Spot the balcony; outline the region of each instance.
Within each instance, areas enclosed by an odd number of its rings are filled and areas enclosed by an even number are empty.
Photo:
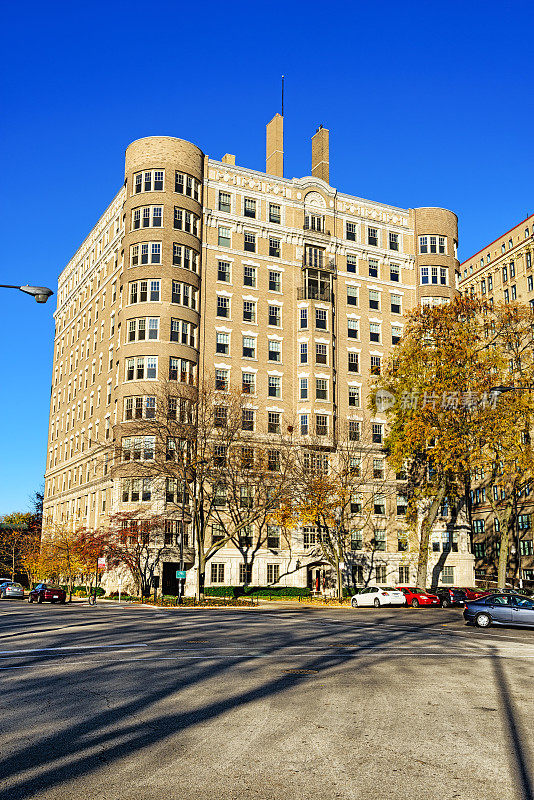
[[[333,294],[330,287],[322,287],[322,288],[312,285],[297,288],[297,300],[318,300],[331,303]]]

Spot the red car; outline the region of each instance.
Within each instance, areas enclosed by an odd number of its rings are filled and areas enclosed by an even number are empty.
[[[414,608],[421,606],[440,606],[440,601],[438,597],[420,588],[416,587],[397,586],[396,588],[405,594],[406,604]]]
[[[28,602],[32,603],[33,602],[41,603],[45,601],[49,601],[52,603],[60,602],[59,603],[65,604],[66,600],[66,592],[61,588],[50,584],[40,583],[33,588],[29,593]]]
[[[467,600],[475,600],[481,597],[486,596],[493,593],[492,590],[483,590],[461,587],[461,590],[465,593]]]

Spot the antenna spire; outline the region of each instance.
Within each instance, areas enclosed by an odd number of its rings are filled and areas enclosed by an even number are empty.
[[[281,78],[281,112],[282,118],[284,115],[284,75],[282,75]]]

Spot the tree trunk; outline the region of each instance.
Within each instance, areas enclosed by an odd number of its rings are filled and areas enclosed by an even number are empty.
[[[197,540],[198,560],[197,583],[196,594],[196,598],[199,602],[204,599],[205,573],[206,564],[205,562],[204,553],[201,548],[199,540]]]
[[[437,516],[440,506],[442,505],[446,490],[446,485],[441,485],[431,504],[430,508],[422,523],[421,527],[419,551],[417,571],[416,585],[426,590],[428,570],[429,544],[431,531]]]
[[[341,602],[343,598],[342,571],[341,569],[339,559],[337,562],[337,590],[338,598]]]
[[[506,524],[502,524],[500,536],[500,548],[498,564],[498,572],[497,587],[500,589],[504,589],[506,584],[509,544],[510,540],[510,533],[513,526],[511,523],[513,517],[508,517]]]

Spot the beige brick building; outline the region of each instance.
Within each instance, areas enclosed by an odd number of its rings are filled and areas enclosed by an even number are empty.
[[[533,269],[534,247],[534,215],[530,215],[462,263],[460,267],[460,291],[466,295],[476,295],[491,305],[505,304],[517,302],[529,306],[534,313],[534,274]],[[500,533],[498,520],[494,515],[484,489],[477,488],[472,491],[473,546],[476,576],[480,579],[496,580]],[[508,575],[510,581],[520,580],[534,586],[534,547],[532,525],[534,502],[530,493],[524,492],[517,499],[515,540],[511,542]],[[500,487],[492,487],[492,491],[498,491]]]
[[[312,138],[311,176],[289,179],[283,176],[283,119],[278,113],[267,127],[266,173],[237,166],[233,155],[213,160],[193,144],[173,137],[146,137],[127,147],[124,185],[59,277],[45,498],[45,521],[96,526],[110,513],[139,506],[165,514],[166,495],[145,479],[122,481],[111,477],[108,465],[96,456],[108,442],[123,440],[130,418],[151,415],[154,401],[146,386],[164,379],[193,385],[210,374],[219,386],[240,387],[247,395],[253,429],[259,436],[271,426],[293,424],[302,447],[313,434],[335,451],[336,431],[343,424],[359,435],[368,430],[380,459],[386,419],[368,412],[369,382],[402,334],[404,314],[416,305],[448,302],[458,288],[457,221],[455,213],[439,208],[403,209],[342,193],[329,184],[329,132],[321,126]],[[311,557],[314,533],[295,531],[292,549],[267,548],[254,562],[251,583],[261,586],[286,573],[290,558],[302,565],[281,580],[289,585],[311,585],[326,568]],[[383,584],[414,580],[415,566],[400,545],[403,503],[393,492],[383,508],[383,540],[372,564],[372,581]],[[465,529],[455,534],[440,579],[450,583],[472,584],[472,558]],[[218,552],[206,583],[243,583],[239,551],[228,546]],[[366,557],[355,537],[353,562],[347,565],[357,582],[368,578]],[[432,569],[441,555],[447,520],[446,515],[436,527]],[[177,557],[171,553],[163,574],[163,590],[171,591]],[[193,585],[194,551],[188,551],[188,592]]]

